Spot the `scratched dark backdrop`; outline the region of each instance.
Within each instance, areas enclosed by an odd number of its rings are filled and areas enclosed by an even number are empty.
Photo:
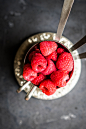
[[[16,93],[16,91],[19,87],[19,86],[14,76],[13,67],[13,61],[16,53],[19,47],[26,38],[32,35],[36,34],[40,32],[56,32],[57,30],[58,25],[60,17],[62,7],[63,3],[63,0],[8,0],[0,0],[0,129],[77,129],[75,128],[81,129],[85,129],[86,127],[86,59],[82,59],[82,64],[81,75],[79,80],[75,87],[70,93],[63,97],[55,100],[48,101],[40,100],[33,98],[32,98],[28,101],[24,100],[25,93],[23,92],[19,94]],[[76,0],[73,6],[68,20],[63,34],[66,37],[74,43],[75,43],[83,37],[86,33],[86,0]],[[66,120],[61,116],[69,116],[70,112],[75,117]],[[86,45],[85,45],[78,49],[79,53],[81,52],[85,52],[86,50]]]

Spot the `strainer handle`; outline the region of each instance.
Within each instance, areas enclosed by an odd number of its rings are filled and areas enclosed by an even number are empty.
[[[31,82],[29,81],[27,82],[21,87],[17,90],[17,93],[19,93],[25,89]]]
[[[25,90],[25,87],[26,89],[29,85],[30,89],[29,91],[28,91],[26,96],[25,97],[26,100],[29,100],[33,94],[33,93],[36,89],[37,87],[29,81],[27,82],[21,87],[17,90],[17,93],[19,93],[24,90]],[[31,84],[31,85],[30,86],[30,84]]]
[[[30,89],[30,92],[29,90],[26,96],[25,95],[25,100],[29,100],[32,96],[34,91],[35,91],[37,87],[34,85],[32,85]]]
[[[72,52],[73,51],[80,47],[86,43],[86,34],[82,39],[73,45],[73,46],[68,50]]]
[[[82,53],[78,55],[74,56],[75,61],[77,59],[82,59],[86,58],[86,52]]]
[[[58,27],[56,36],[55,40],[58,41],[59,41],[62,35],[64,29],[69,15],[73,4],[74,0],[64,0],[64,2],[62,10],[60,19]]]
[[[86,52],[79,54],[80,59],[86,58]]]

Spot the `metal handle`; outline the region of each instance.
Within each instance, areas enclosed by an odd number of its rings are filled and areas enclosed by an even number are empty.
[[[74,56],[75,61],[77,59],[81,59],[86,58],[86,52],[82,53],[78,55]]]
[[[21,87],[17,90],[17,93],[19,93],[27,87],[27,85],[28,85],[32,82],[29,81],[27,82]]]
[[[84,53],[79,54],[80,59],[86,58],[86,52]]]
[[[73,51],[80,47],[86,43],[86,34],[82,39],[72,46],[72,47],[68,50],[72,52]]]
[[[58,27],[56,36],[56,40],[59,41],[62,35],[64,29],[69,15],[73,4],[74,0],[64,0],[64,2],[61,15],[60,21]]]
[[[22,87],[17,90],[17,93],[19,93],[27,87],[29,84],[30,86],[30,90],[28,92],[25,98],[27,100],[29,100],[31,97],[33,93],[37,87],[34,85],[29,81],[25,83]],[[30,84],[31,84],[32,85],[30,85]]]
[[[32,86],[30,90],[27,94],[25,98],[27,100],[29,100],[33,94],[33,93],[37,87],[33,85]]]

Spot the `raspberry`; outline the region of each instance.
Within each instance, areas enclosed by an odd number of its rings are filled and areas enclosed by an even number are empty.
[[[48,75],[52,73],[52,72],[57,70],[56,69],[54,62],[51,60],[47,60],[47,65],[46,69],[42,72],[44,75]]]
[[[30,62],[32,58],[34,55],[35,55],[36,51],[32,51],[29,55],[28,58]]]
[[[51,75],[50,77],[54,84],[59,87],[63,87],[66,86],[66,82],[69,78],[69,74],[68,76],[67,72],[60,70],[56,71],[54,71]]]
[[[51,95],[55,93],[56,89],[55,85],[53,83],[50,79],[47,79],[41,82],[39,87],[42,91],[44,93],[47,95]]]
[[[32,81],[33,79],[37,77],[37,73],[31,69],[31,68],[30,64],[25,64],[23,70],[23,78],[28,81]]]
[[[58,54],[62,54],[64,51],[64,49],[62,48],[58,48],[57,51]]]
[[[40,53],[40,50],[36,48],[35,49],[35,50],[30,53],[28,57],[28,58],[30,62],[32,58],[35,54],[36,53]],[[35,45],[35,47],[36,47],[36,46]]]
[[[38,73],[39,72],[41,72],[45,70],[47,66],[47,60],[39,53],[35,53],[35,54],[32,59],[31,62],[31,66],[34,71]]]
[[[38,85],[47,77],[41,73],[39,73],[37,77],[33,80],[31,82],[36,85]]]
[[[57,69],[58,69],[70,72],[71,70],[72,72],[73,66],[73,59],[70,53],[66,52],[65,52],[60,55],[59,56],[57,61],[56,64]]]
[[[55,50],[54,52],[47,56],[46,59],[52,59],[54,61],[58,60],[57,59],[57,52]]]
[[[41,52],[44,56],[48,56],[49,55],[57,49],[58,45],[53,41],[44,41],[40,43],[40,48]]]

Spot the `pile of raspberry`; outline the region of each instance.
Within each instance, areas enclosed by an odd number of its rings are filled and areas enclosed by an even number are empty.
[[[71,76],[72,76],[74,64],[72,56],[63,46],[58,43],[57,43],[53,41],[43,41],[37,45],[31,50],[27,56],[26,62],[23,69],[23,78],[28,81],[30,81],[35,85],[39,87],[42,91],[44,93],[47,95],[51,95],[55,93],[56,89],[66,86],[67,83]]]

